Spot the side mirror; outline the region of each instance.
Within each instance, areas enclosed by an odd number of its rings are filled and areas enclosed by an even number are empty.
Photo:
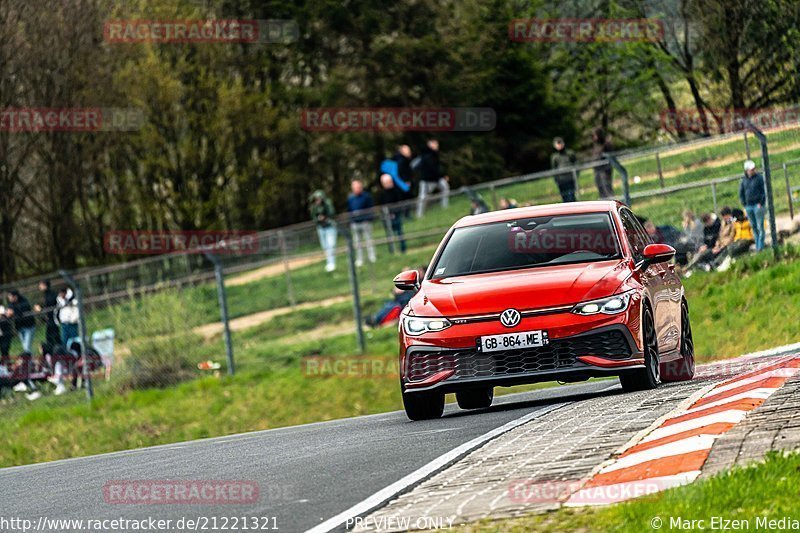
[[[664,244],[656,243],[658,244],[650,244],[645,247],[643,251],[643,258],[645,263],[648,264],[661,263],[669,261],[675,256],[676,250],[671,246]]]
[[[419,274],[417,270],[408,270],[401,273],[394,278],[393,282],[396,287],[401,290],[418,290],[420,286]]]

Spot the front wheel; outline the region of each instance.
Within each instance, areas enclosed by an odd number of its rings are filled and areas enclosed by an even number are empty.
[[[443,413],[445,401],[444,393],[435,391],[429,392],[424,392],[410,393],[403,391],[402,395],[404,407],[407,416],[410,420],[415,421],[426,420],[440,418]]]
[[[665,364],[662,369],[663,381],[668,382],[687,381],[693,378],[695,371],[695,365],[694,346],[692,333],[687,304],[684,300],[681,305],[681,340],[680,351],[682,358]]]
[[[461,409],[476,409],[487,408],[491,406],[493,399],[493,387],[488,387],[489,388],[472,389],[456,392],[457,403]]]
[[[657,342],[653,317],[651,310],[648,308],[644,308],[642,324],[644,341],[644,362],[645,368],[627,372],[619,376],[622,387],[625,392],[630,392],[655,389],[660,384],[660,367]]]

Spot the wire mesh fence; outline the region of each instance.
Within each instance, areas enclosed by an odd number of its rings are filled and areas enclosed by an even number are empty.
[[[4,287],[5,307],[19,311],[2,320],[3,362],[0,372],[0,406],[8,411],[44,396],[74,399],[92,383],[97,394],[114,394],[131,390],[167,387],[189,380],[228,373],[262,373],[297,367],[307,358],[337,354],[357,354],[366,349],[394,356],[393,328],[406,297],[394,290],[390,279],[402,270],[425,268],[446,230],[461,216],[502,208],[559,202],[563,198],[557,180],[572,179],[577,200],[593,200],[602,197],[595,174],[608,171],[608,160],[586,162],[572,167],[503,179],[428,197],[421,207],[418,197],[356,213],[339,213],[329,225],[310,222],[218,240],[212,247],[148,256],[121,264],[47,276],[49,290],[36,279],[19,281],[13,288],[19,295],[13,303],[6,295],[12,287]],[[627,189],[634,212],[660,227],[671,226],[680,232],[683,212],[718,213],[723,206],[738,206],[743,162],[750,157],[762,168],[760,146],[751,134],[738,133],[652,149],[614,154],[627,172]],[[768,131],[775,209],[779,222],[787,220],[800,188],[800,129]],[[615,172],[613,197],[622,200],[626,188]]]

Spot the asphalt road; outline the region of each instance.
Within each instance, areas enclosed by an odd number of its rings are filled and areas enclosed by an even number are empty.
[[[496,398],[494,406],[488,410],[465,412],[450,404],[441,420],[410,423],[402,412],[397,412],[291,427],[25,466],[0,469],[0,499],[3,517],[78,519],[171,519],[209,517],[273,517],[280,531],[305,531],[340,513],[453,449],[486,433],[533,412],[552,409],[554,405],[620,392],[614,381],[601,381],[546,389]],[[103,485],[112,480],[252,480],[259,485],[260,497],[256,503],[237,505],[149,505],[109,504],[104,500]]]

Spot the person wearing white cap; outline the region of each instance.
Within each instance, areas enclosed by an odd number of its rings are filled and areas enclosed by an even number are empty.
[[[757,251],[763,250],[765,242],[765,230],[764,226],[766,195],[763,176],[757,172],[755,163],[751,160],[747,160],[744,164],[744,175],[740,184],[739,194],[740,200],[745,210],[752,229]]]

